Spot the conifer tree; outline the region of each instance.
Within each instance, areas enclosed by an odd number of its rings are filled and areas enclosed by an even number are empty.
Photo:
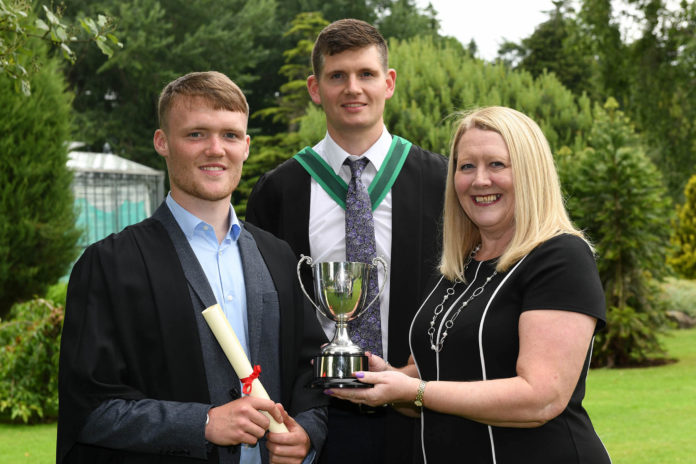
[[[392,99],[387,102],[384,121],[391,132],[404,137],[432,151],[448,154],[451,135],[451,116],[459,111],[482,106],[496,105],[509,106],[525,113],[538,122],[554,149],[575,144],[577,137],[583,138],[591,125],[591,117],[586,99],[580,98],[577,102],[574,95],[563,86],[554,75],[544,73],[536,79],[526,72],[515,72],[501,64],[492,64],[473,58],[463,46],[446,40],[437,40],[430,37],[417,37],[404,41],[390,40],[390,66],[397,70],[396,90]]]
[[[5,316],[13,303],[42,294],[48,285],[53,284],[66,273],[77,252],[76,243],[80,233],[75,227],[75,216],[70,185],[72,176],[67,167],[67,144],[70,128],[70,96],[66,93],[64,81],[57,62],[46,58],[45,46],[32,42],[33,52],[45,61],[41,68],[29,77],[32,91],[30,97],[16,91],[10,79],[0,79],[0,167],[0,273],[0,318]]]
[[[663,354],[657,336],[665,326],[665,315],[656,298],[656,280],[664,276],[671,204],[659,172],[644,152],[627,118],[618,108],[617,102],[610,98],[603,108],[596,106],[594,111],[595,119],[588,141],[589,148],[575,154],[575,160],[563,160],[562,178],[568,197],[568,208],[576,224],[585,230],[596,247],[599,271],[606,297],[608,328],[597,335],[595,343],[594,363],[608,367],[645,363]]]

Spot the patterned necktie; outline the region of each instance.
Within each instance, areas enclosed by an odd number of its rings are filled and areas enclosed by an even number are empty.
[[[346,255],[347,261],[372,263],[372,259],[376,257],[376,247],[373,215],[371,202],[367,189],[361,179],[362,172],[369,161],[366,157],[353,161],[346,159],[345,163],[351,168],[351,177],[346,197],[345,223]],[[352,341],[362,348],[380,356],[382,355],[381,317],[380,315],[379,300],[377,300],[363,313],[361,317],[348,323]],[[370,274],[366,304],[373,300],[378,293],[377,269],[373,268]]]

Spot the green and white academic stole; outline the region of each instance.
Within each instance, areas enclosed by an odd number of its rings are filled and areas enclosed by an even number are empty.
[[[412,143],[398,136],[392,136],[392,142],[382,166],[368,188],[368,192],[372,203],[372,210],[374,211],[392,187],[404,163],[411,148]],[[324,159],[308,146],[293,156],[319,184],[334,201],[345,210],[345,202],[348,186],[344,180],[334,172]]]

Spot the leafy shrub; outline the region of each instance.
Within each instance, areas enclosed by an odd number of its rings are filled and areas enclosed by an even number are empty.
[[[50,301],[57,305],[64,307],[66,302],[67,294],[67,282],[60,282],[48,288],[45,298]]]
[[[674,251],[672,255],[668,257],[668,261],[679,274],[687,278],[696,278],[696,175],[693,175],[688,182],[684,191],[685,200],[684,204],[677,207],[677,219],[674,225],[671,241],[674,246]]]
[[[10,319],[0,323],[0,414],[7,415],[13,421],[33,422],[56,417],[58,408],[57,386],[60,339],[64,314],[65,284],[51,288],[50,294],[64,300],[59,305],[48,299],[39,298],[14,305],[10,312]]]
[[[622,367],[643,366],[668,363],[667,353],[659,341],[659,335],[666,333],[666,329],[670,327],[663,305],[657,298],[652,298],[648,301],[634,307],[629,304],[625,304],[621,306],[608,306],[607,311],[607,327],[596,335],[595,339],[592,363],[593,367]],[[657,283],[653,280],[647,280],[646,287],[658,294]]]

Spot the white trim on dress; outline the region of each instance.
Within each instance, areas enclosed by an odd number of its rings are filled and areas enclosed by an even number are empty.
[[[486,306],[482,315],[479,327],[479,333],[478,337],[481,366],[483,381],[488,380],[487,377],[485,361],[484,357],[482,340],[483,336],[483,327],[487,313],[493,300],[496,296],[498,292],[507,280],[514,272],[526,257],[526,255],[521,258],[502,280],[495,289],[490,298]],[[493,426],[487,425],[490,441],[493,464],[497,464],[496,457],[495,446],[492,427]]]

